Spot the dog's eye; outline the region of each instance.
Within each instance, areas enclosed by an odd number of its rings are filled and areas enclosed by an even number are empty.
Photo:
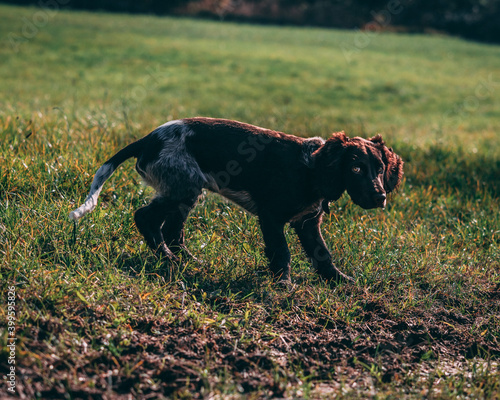
[[[361,172],[361,167],[357,166],[353,167],[352,168],[352,172],[356,174],[360,174]]]

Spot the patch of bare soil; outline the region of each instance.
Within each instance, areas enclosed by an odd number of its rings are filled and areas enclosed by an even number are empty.
[[[146,317],[136,319],[124,329],[106,329],[101,337],[86,336],[84,325],[104,323],[100,317],[87,308],[82,317],[76,317],[70,322],[73,327],[83,326],[81,334],[66,332],[61,317],[41,321],[34,312],[31,326],[27,326],[23,333],[23,354],[19,357],[17,391],[21,398],[53,398],[94,399],[159,398],[187,391],[195,398],[202,398],[219,384],[234,385],[234,392],[247,393],[259,390],[268,397],[283,397],[289,384],[300,381],[300,376],[319,382],[340,380],[340,375],[348,376],[373,364],[379,366],[381,382],[388,382],[404,374],[415,365],[430,359],[445,358],[459,361],[478,356],[497,358],[500,353],[500,345],[493,336],[472,333],[480,322],[442,308],[428,312],[422,311],[404,319],[390,318],[380,303],[367,303],[363,310],[358,323],[348,325],[334,320],[322,319],[311,321],[296,320],[274,321],[265,328],[261,322],[242,327],[223,328],[210,325],[198,327],[188,317],[182,317],[174,323]]]

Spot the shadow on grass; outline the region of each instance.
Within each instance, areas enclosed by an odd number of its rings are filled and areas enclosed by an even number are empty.
[[[151,254],[143,254],[131,255],[127,253],[120,254],[116,261],[116,267],[125,274],[131,277],[139,277],[143,275],[149,280],[161,279],[166,283],[182,282],[187,286],[208,293],[216,292],[238,294],[238,297],[244,297],[253,293],[256,287],[261,287],[269,283],[271,276],[267,266],[258,266],[254,267],[250,266],[241,274],[237,275],[231,274],[231,277],[211,271],[213,268],[206,262],[196,262],[190,261],[178,263],[174,263],[160,260]]]

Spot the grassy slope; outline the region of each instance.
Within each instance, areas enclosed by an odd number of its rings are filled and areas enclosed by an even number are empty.
[[[465,394],[489,396],[498,392],[496,368],[481,370],[462,357],[498,355],[498,329],[500,152],[498,133],[500,117],[500,49],[451,38],[381,34],[370,36],[360,48],[361,33],[314,29],[260,27],[179,19],[59,12],[49,17],[29,40],[18,41],[28,32],[27,21],[37,21],[37,9],[0,6],[0,59],[0,137],[0,240],[2,287],[17,281],[19,354],[20,366],[28,372],[19,382],[25,390],[36,383],[42,392],[52,385],[63,390],[105,390],[114,379],[102,379],[107,370],[130,379],[132,390],[145,393],[166,377],[146,381],[137,374],[146,357],[119,359],[141,334],[145,342],[186,328],[191,334],[222,335],[232,345],[260,343],[264,353],[277,336],[286,338],[282,321],[294,321],[296,328],[309,324],[321,326],[344,324],[360,335],[370,312],[386,319],[369,325],[375,338],[388,320],[421,325],[426,332],[447,328],[477,346],[454,352],[436,339],[424,353],[422,364],[398,366],[402,371],[432,371],[414,378],[383,379],[386,359],[372,354],[340,371],[308,367],[291,359],[284,365],[268,354],[274,372],[253,385],[202,347],[198,352],[203,361],[157,392],[181,395],[197,381],[197,389],[211,394],[249,392],[256,396],[272,392],[312,396],[342,383],[345,396],[364,397],[368,389],[382,397],[397,393],[433,393],[437,398]],[[268,275],[256,273],[265,263],[259,229],[255,219],[215,197],[207,195],[193,213],[187,228],[190,249],[206,261],[201,269],[189,265],[170,283],[157,276],[162,268],[146,250],[132,220],[133,210],[148,201],[152,191],[141,186],[130,162],[117,172],[103,190],[101,207],[77,225],[77,243],[66,214],[85,198],[95,169],[117,149],[168,119],[196,115],[232,118],[301,135],[326,135],[335,130],[368,137],[379,131],[406,161],[406,180],[385,211],[363,211],[342,197],[324,223],[324,236],[345,272],[357,279],[356,286],[331,289],[314,277],[291,232],[289,236],[293,260],[293,277],[299,287],[291,294],[271,286]],[[450,369],[446,353],[464,364],[458,370]],[[346,373],[357,377],[357,386],[342,376]]]

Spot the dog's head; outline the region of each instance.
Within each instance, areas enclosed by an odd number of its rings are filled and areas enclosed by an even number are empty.
[[[317,188],[325,199],[332,201],[337,200],[346,189],[355,204],[367,209],[380,207],[384,208],[386,204],[386,195],[394,190],[399,184],[403,175],[403,160],[390,149],[386,147],[380,134],[368,140],[357,137],[351,139],[341,132],[334,134],[317,150],[313,154]]]

